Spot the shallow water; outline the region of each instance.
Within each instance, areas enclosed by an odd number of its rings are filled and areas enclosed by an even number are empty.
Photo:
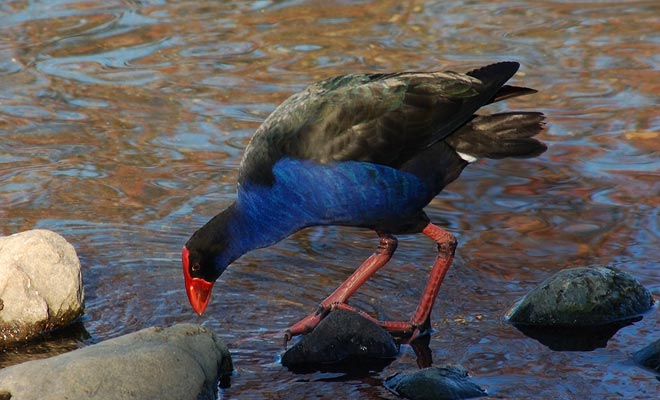
[[[656,339],[660,319],[657,310],[618,332],[606,347],[590,352],[553,352],[502,321],[504,313],[525,291],[566,266],[612,263],[634,275],[658,297],[660,293],[657,253],[660,243],[660,117],[658,113],[660,86],[660,8],[655,1],[597,2],[534,1],[474,3],[430,1],[332,2],[233,2],[93,1],[4,1],[0,11],[0,235],[42,227],[61,233],[74,245],[82,262],[86,294],[85,334],[77,331],[41,344],[0,354],[0,366],[54,354],[154,325],[196,321],[213,329],[231,348],[237,372],[223,398],[395,398],[381,386],[385,376],[417,366],[411,348],[403,347],[401,357],[382,371],[366,377],[327,373],[293,374],[278,364],[283,329],[310,311],[377,246],[374,233],[350,228],[310,228],[271,248],[254,251],[237,262],[222,276],[205,317],[197,317],[190,309],[182,286],[180,248],[196,228],[232,201],[241,151],[260,122],[285,98],[317,79],[347,72],[440,69],[465,70],[494,61],[517,60],[523,65],[513,83],[537,88],[540,93],[490,108],[544,111],[549,127],[542,136],[550,150],[535,160],[482,161],[471,167],[427,207],[431,218],[458,235],[457,259],[442,287],[432,316],[434,332],[430,345],[435,363],[461,363],[494,398],[629,398],[657,398],[660,388],[654,375],[633,366],[628,355]],[[421,236],[403,236],[396,257],[356,297],[355,304],[405,319],[413,311],[435,254],[433,244]]]

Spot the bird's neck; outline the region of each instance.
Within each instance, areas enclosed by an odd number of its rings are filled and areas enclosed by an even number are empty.
[[[278,242],[301,228],[295,221],[288,221],[272,207],[268,207],[268,200],[253,196],[245,197],[239,195],[239,199],[212,219],[200,229],[199,236],[206,238],[208,248],[221,242],[225,244],[222,252],[217,254],[215,262],[217,266],[224,269],[232,262],[251,250],[268,246]]]
[[[235,232],[246,241],[246,251],[269,246],[276,243],[294,233],[303,227],[308,225],[305,221],[302,209],[302,205],[292,206],[295,201],[285,194],[268,186],[256,185],[247,188],[239,188],[236,201],[233,206],[235,210]]]

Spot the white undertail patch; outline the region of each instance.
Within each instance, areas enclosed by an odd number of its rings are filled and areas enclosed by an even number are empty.
[[[476,157],[465,153],[459,152],[457,151],[458,156],[465,161],[469,163],[473,163],[473,162],[477,161],[477,159]]]

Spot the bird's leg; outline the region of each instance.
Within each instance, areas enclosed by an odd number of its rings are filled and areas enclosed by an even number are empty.
[[[411,321],[414,326],[421,326],[429,318],[433,305],[441,284],[448,270],[452,263],[457,245],[457,241],[454,235],[430,223],[424,228],[423,233],[432,239],[437,242],[438,253],[428,281],[419,304]]]
[[[376,252],[371,256],[338,288],[327,298],[320,305],[316,312],[311,314],[289,328],[285,334],[285,341],[290,340],[293,336],[309,332],[333,309],[340,308],[358,312],[362,315],[372,320],[391,333],[405,337],[404,343],[409,343],[417,338],[426,329],[430,328],[430,314],[441,284],[452,262],[457,244],[457,240],[452,234],[429,222],[421,232],[437,243],[438,253],[429,278],[416,310],[410,321],[378,321],[365,313],[357,311],[344,302],[379,269],[389,261],[396,248],[397,239],[390,235],[380,234],[380,243]]]
[[[454,235],[431,223],[430,223],[421,231],[437,243],[438,253],[426,286],[416,310],[410,322],[381,321],[380,325],[388,331],[402,333],[409,338],[405,342],[410,342],[419,336],[422,332],[424,326],[430,322],[430,314],[441,284],[447,272],[453,261],[455,250],[457,246],[457,241]]]
[[[348,298],[354,294],[373,274],[390,260],[397,246],[397,240],[394,236],[383,233],[379,233],[380,242],[376,251],[356,269],[352,275],[343,283],[329,296],[321,302],[316,312],[309,315],[300,321],[291,326],[285,333],[285,341],[290,340],[293,336],[309,332],[315,328],[325,315],[335,308],[340,308],[351,309],[351,307],[344,304]]]

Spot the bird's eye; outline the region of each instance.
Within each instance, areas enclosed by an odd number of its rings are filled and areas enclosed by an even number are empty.
[[[194,263],[191,268],[192,271],[195,272],[199,271],[201,267],[199,263]]]

